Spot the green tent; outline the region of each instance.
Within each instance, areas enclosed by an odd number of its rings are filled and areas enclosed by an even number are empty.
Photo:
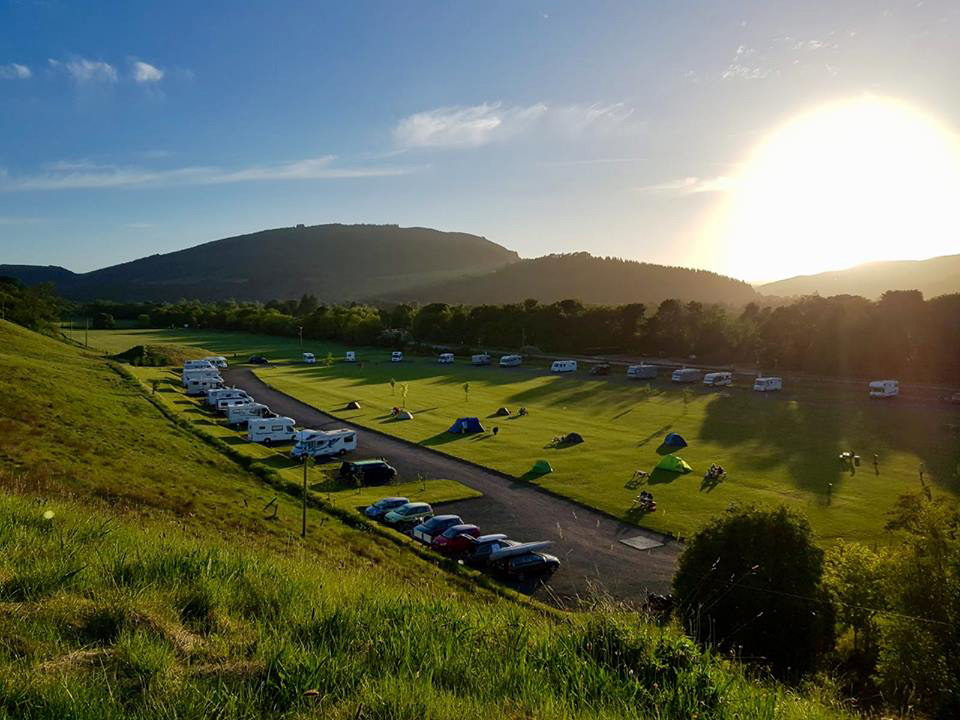
[[[656,469],[683,474],[688,473],[692,471],[692,467],[681,458],[675,455],[665,455],[656,466]]]
[[[553,469],[548,461],[542,459],[535,462],[532,468],[531,472],[539,474],[546,474],[551,473]]]

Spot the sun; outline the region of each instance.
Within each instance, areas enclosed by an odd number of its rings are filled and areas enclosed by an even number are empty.
[[[714,266],[736,277],[759,281],[844,268],[864,262],[898,259],[918,259],[960,252],[960,140],[955,133],[932,117],[900,101],[872,96],[828,104],[794,118],[758,143],[730,184],[729,194],[701,237]]]

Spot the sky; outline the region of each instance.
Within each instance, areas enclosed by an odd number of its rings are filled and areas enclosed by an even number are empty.
[[[954,168],[933,166],[950,153],[960,114],[960,2],[811,1],[803,2],[624,1],[348,2],[243,2],[0,0],[0,263],[52,264],[83,271],[258,229],[306,223],[394,223],[476,233],[528,256],[575,251],[712,269],[754,281],[862,260],[933,255],[957,236],[924,204]],[[819,230],[790,221],[805,214],[825,218],[802,210],[803,198],[822,176],[848,178],[830,163],[865,126],[885,130],[868,137],[882,162],[849,181],[881,177],[916,189],[908,209],[925,211],[938,242],[898,241],[843,217],[845,232],[860,236],[849,254],[835,254],[833,235],[800,254],[796,245]],[[894,102],[920,120],[902,125],[849,113],[825,131],[783,133],[784,127],[818,108],[867,98]],[[911,139],[920,135],[931,160],[911,166]],[[795,151],[789,158],[775,148],[756,161],[779,131]],[[865,194],[858,209],[898,204]],[[804,187],[787,182],[806,157]],[[773,202],[757,186],[786,188]],[[880,208],[876,228],[890,227]],[[909,149],[890,161],[890,147]],[[937,204],[959,199],[940,193]]]

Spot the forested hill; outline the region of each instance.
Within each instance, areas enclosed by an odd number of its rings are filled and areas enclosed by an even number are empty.
[[[534,259],[526,259],[487,273],[454,279],[380,295],[384,299],[399,301],[444,302],[452,304],[499,304],[517,302],[530,298],[546,303],[567,299],[577,299],[586,304],[620,305],[638,302],[654,304],[668,298],[739,306],[758,299],[758,294],[748,283],[708,271],[666,266],[612,258],[601,258],[583,252],[570,254],[554,254]]]
[[[842,270],[790,278],[766,284],[757,288],[765,295],[786,297],[816,294],[826,297],[843,294],[856,295],[877,300],[886,290],[920,290],[927,298],[960,292],[960,255],[949,255],[918,261],[894,261],[869,263]]]
[[[210,301],[226,299],[263,300],[312,294],[327,302],[344,302],[455,277],[469,272],[488,271],[518,260],[517,254],[480,236],[421,228],[403,228],[393,225],[330,225],[274,229],[218,240],[173,253],[160,254],[82,274],[32,266],[0,266],[0,275],[15,277],[26,283],[52,280],[61,294],[76,299],[157,300],[197,299]]]

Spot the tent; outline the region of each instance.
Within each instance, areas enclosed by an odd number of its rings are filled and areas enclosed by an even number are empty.
[[[505,407],[500,407],[495,411],[495,416],[508,416],[511,414],[509,409]]]
[[[565,444],[578,444],[584,442],[583,438],[580,434],[575,432],[571,432],[563,436],[562,442]]]
[[[413,414],[405,409],[401,409],[396,415],[395,417],[400,420],[413,420]]]
[[[449,429],[448,432],[453,433],[471,433],[484,432],[484,429],[478,418],[474,417],[466,417],[462,418],[458,418]]]
[[[553,470],[551,466],[548,461],[542,459],[536,461],[533,466],[531,472],[537,474],[547,474],[552,472]]]
[[[346,409],[349,410],[357,410],[361,409],[360,403],[356,401],[352,401],[348,403],[347,402]]]
[[[687,443],[681,435],[671,432],[666,435],[663,442],[663,446],[669,447],[682,448],[687,446]]]
[[[682,474],[688,473],[692,471],[692,467],[681,458],[675,455],[666,455],[660,460],[655,469]]]

